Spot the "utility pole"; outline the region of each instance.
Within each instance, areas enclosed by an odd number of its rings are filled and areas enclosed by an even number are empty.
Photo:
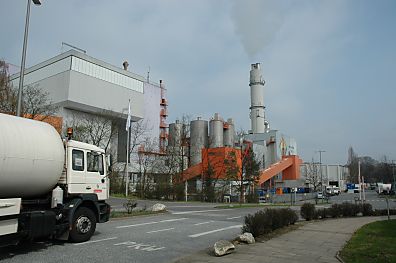
[[[393,190],[395,193],[396,188],[395,190],[396,186],[396,183],[394,169],[395,171],[394,167],[395,169],[395,160],[390,161],[392,162],[392,170],[393,182],[393,186],[391,190]]]
[[[324,194],[323,187],[323,181],[322,166],[322,153],[327,152],[324,150],[319,150],[317,151],[319,154],[320,159],[319,162],[320,172],[321,184],[321,188],[322,194]]]
[[[358,162],[358,176],[359,192],[359,200],[362,201],[362,189],[361,180],[360,165],[360,159]]]
[[[362,188],[363,198],[363,202],[367,201],[366,200],[365,193],[365,185],[364,176],[362,176]]]
[[[25,66],[26,56],[27,46],[28,36],[29,26],[30,10],[31,0],[27,0],[27,7],[25,25],[24,38],[22,56],[21,66],[20,73],[19,84],[17,101],[17,105],[16,116],[21,116],[22,114],[22,101],[24,78]],[[33,0],[34,5],[41,5],[41,1],[39,0]]]

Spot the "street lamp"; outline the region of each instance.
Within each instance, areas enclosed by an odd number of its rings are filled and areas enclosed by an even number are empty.
[[[392,162],[392,171],[393,181],[393,185],[392,190],[395,191],[396,189],[395,190],[396,186],[396,183],[394,169],[395,171],[394,167],[395,169],[395,160],[390,161]]]
[[[24,38],[23,47],[22,57],[20,74],[19,87],[18,92],[17,111],[16,116],[21,116],[22,97],[23,89],[24,74],[25,68],[26,51],[27,47],[28,32],[29,24],[30,10],[31,0],[28,0],[27,3],[26,19],[25,26]],[[41,0],[33,0],[33,3],[36,5],[41,5]]]
[[[319,150],[316,152],[319,152],[320,158],[319,162],[320,164],[319,163],[320,170],[321,186],[322,194],[324,194],[323,187],[323,183],[322,168],[322,153],[327,152],[323,150]]]

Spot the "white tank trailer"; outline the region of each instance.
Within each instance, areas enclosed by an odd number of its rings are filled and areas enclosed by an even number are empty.
[[[53,127],[46,123],[17,118],[2,114],[0,116],[1,120],[0,143],[0,181],[0,198],[23,197],[33,197],[42,195],[54,188],[62,174],[65,154],[64,147],[59,135]],[[4,121],[7,125],[3,125]]]
[[[71,140],[63,141],[55,129],[50,125],[46,123],[8,115],[0,113],[0,246],[15,244],[24,239],[29,240],[51,236],[76,242],[88,241],[95,231],[96,223],[109,221],[110,207],[105,201],[108,197],[108,185],[106,160],[104,150],[92,145]]]
[[[223,129],[224,125],[223,121],[218,113],[215,113],[214,117],[210,120],[209,127],[209,148],[215,148],[222,147],[224,146],[223,141],[224,140],[223,135]]]
[[[202,162],[202,157],[201,153],[203,148],[207,148],[208,146],[208,122],[199,118],[196,120],[194,120],[190,122],[190,166],[198,164]]]
[[[265,120],[264,91],[264,87],[265,81],[263,80],[260,68],[260,63],[255,64],[251,64],[250,76],[250,80],[249,87],[250,85],[251,105],[250,109],[251,129],[251,133],[255,134],[258,133],[265,133]]]

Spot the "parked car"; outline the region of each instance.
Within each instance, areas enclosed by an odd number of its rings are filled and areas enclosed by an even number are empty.
[[[316,198],[317,197],[319,199],[323,199],[324,197],[323,192],[317,192]]]

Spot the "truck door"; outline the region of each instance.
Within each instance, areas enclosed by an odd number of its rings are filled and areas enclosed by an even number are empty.
[[[85,184],[85,153],[83,150],[77,149],[69,148],[69,156],[72,156],[71,161],[71,165],[68,166],[72,168],[70,171],[70,175],[68,179],[68,184]]]
[[[74,194],[85,193],[86,191],[85,187],[86,181],[86,155],[84,150],[80,149],[75,149],[69,146],[68,151],[68,156],[71,156],[68,161],[68,166],[69,168],[67,172],[68,173],[67,178],[68,189],[68,193]]]
[[[97,194],[99,200],[106,199],[107,197],[107,185],[105,175],[104,162],[104,158],[103,154],[91,151],[87,151],[87,163],[86,184],[86,188],[88,192]]]

